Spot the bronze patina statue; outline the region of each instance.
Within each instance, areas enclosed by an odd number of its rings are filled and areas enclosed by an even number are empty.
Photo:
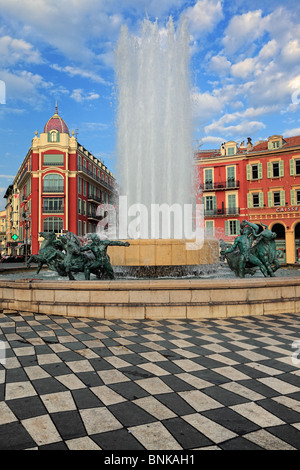
[[[62,261],[64,259],[64,255],[62,252],[63,247],[60,241],[56,238],[56,234],[53,232],[40,232],[39,235],[40,237],[44,238],[39,251],[37,255],[31,255],[27,263],[28,269],[32,263],[38,263],[37,275],[45,264],[48,268],[56,272],[58,267],[59,270],[59,261]],[[59,275],[64,275],[61,271]]]
[[[28,259],[27,267],[29,268],[32,263],[38,263],[37,274],[39,273],[43,265],[47,265],[50,269],[55,271],[61,276],[67,276],[71,280],[75,280],[73,273],[79,272],[83,272],[86,280],[90,279],[91,272],[96,275],[97,279],[103,279],[105,278],[114,279],[114,273],[107,250],[108,246],[129,246],[128,242],[105,240],[101,240],[97,234],[90,235],[91,243],[82,246],[79,238],[72,232],[68,232],[64,235],[56,236],[55,232],[41,232],[40,234],[44,239],[37,255],[33,255]]]
[[[81,252],[90,251],[92,252],[95,258],[85,265],[84,271],[85,275],[85,279],[90,279],[90,273],[97,273],[99,278],[103,278],[107,277],[110,279],[114,279],[114,272],[110,262],[110,259],[107,253],[108,246],[124,246],[128,247],[130,245],[129,242],[114,241],[106,240],[101,240],[97,234],[92,234],[90,237],[92,242],[88,244],[81,248]]]
[[[226,259],[231,270],[235,272],[236,276],[243,278],[247,274],[253,275],[258,267],[265,277],[271,276],[271,277],[275,276],[274,272],[280,267],[280,263],[277,258],[276,247],[275,243],[276,233],[275,233],[268,229],[266,225],[262,224],[261,223],[262,231],[260,231],[260,226],[245,220],[241,222],[240,231],[240,236],[236,237],[232,247],[226,248],[221,243],[221,255],[225,255]]]

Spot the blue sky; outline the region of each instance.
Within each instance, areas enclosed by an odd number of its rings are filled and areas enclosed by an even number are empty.
[[[0,79],[6,83],[6,104],[0,104],[0,209],[4,207],[3,193],[11,182],[28,150],[35,131],[42,132],[44,125],[54,112],[56,99],[59,112],[70,128],[78,133],[78,141],[102,160],[114,173],[116,165],[117,86],[114,69],[114,52],[122,24],[126,24],[131,33],[139,34],[141,23],[146,15],[153,21],[157,19],[160,28],[164,29],[171,14],[176,25],[182,13],[188,17],[190,26],[191,76],[191,93],[194,117],[194,148],[218,148],[223,141],[233,140],[240,142],[251,136],[253,142],[278,134],[286,136],[300,135],[300,0],[202,0],[196,1],[168,0],[0,0]]]

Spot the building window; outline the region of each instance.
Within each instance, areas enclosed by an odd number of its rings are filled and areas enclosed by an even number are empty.
[[[63,229],[63,219],[62,219],[58,217],[48,217],[44,219],[43,224],[43,231],[46,232],[51,232],[60,233]]]
[[[227,187],[235,187],[236,182],[235,181],[235,167],[231,166],[232,167],[227,167],[226,172],[227,170]]]
[[[273,176],[274,178],[279,177],[279,162],[273,162],[272,164]]]
[[[206,221],[205,224],[205,228],[206,236],[214,236],[214,221]]]
[[[276,206],[280,206],[280,192],[273,192],[273,205]]]
[[[231,156],[229,155],[234,155],[235,153],[235,149],[234,147],[231,147],[227,148],[227,155]]]
[[[54,130],[49,132],[48,133],[48,142],[59,142],[60,140],[60,133],[58,131]]]
[[[204,189],[212,189],[213,187],[213,169],[205,169],[204,172]]]
[[[239,235],[240,229],[240,222],[237,220],[228,220],[226,221],[225,222],[225,234],[229,236],[234,235]]]
[[[258,179],[258,165],[252,165],[252,179]]]
[[[43,201],[43,213],[63,213],[64,211],[63,198],[44,198]]]
[[[247,167],[247,180],[255,180],[262,179],[262,163],[258,163],[256,164],[248,164]]]
[[[82,234],[82,223],[79,219],[78,221],[78,236],[81,236]]]
[[[63,166],[64,164],[64,155],[62,154],[44,154],[43,157],[43,166]]]
[[[43,191],[46,192],[64,192],[64,180],[62,176],[58,174],[51,173],[46,175],[43,180]]]
[[[237,210],[236,195],[234,194],[229,194],[227,198],[227,214],[237,214]]]
[[[295,160],[295,171],[296,175],[300,175],[300,160]]]
[[[252,206],[253,208],[260,207],[259,200],[259,193],[253,193],[252,196]]]
[[[204,205],[205,215],[211,215],[213,214],[216,207],[216,196],[206,196],[204,199]]]
[[[299,205],[300,203],[300,190],[297,190],[296,193],[296,204]]]

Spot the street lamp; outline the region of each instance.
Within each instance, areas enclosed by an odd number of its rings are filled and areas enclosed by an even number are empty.
[[[29,222],[29,218],[27,213],[26,211],[22,214],[22,218],[25,223],[25,265],[27,264],[28,256],[28,234]]]

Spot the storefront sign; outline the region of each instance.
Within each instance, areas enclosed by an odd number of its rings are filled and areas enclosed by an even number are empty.
[[[294,212],[299,210],[299,206],[293,206],[291,207],[278,207],[276,208],[276,212]]]

